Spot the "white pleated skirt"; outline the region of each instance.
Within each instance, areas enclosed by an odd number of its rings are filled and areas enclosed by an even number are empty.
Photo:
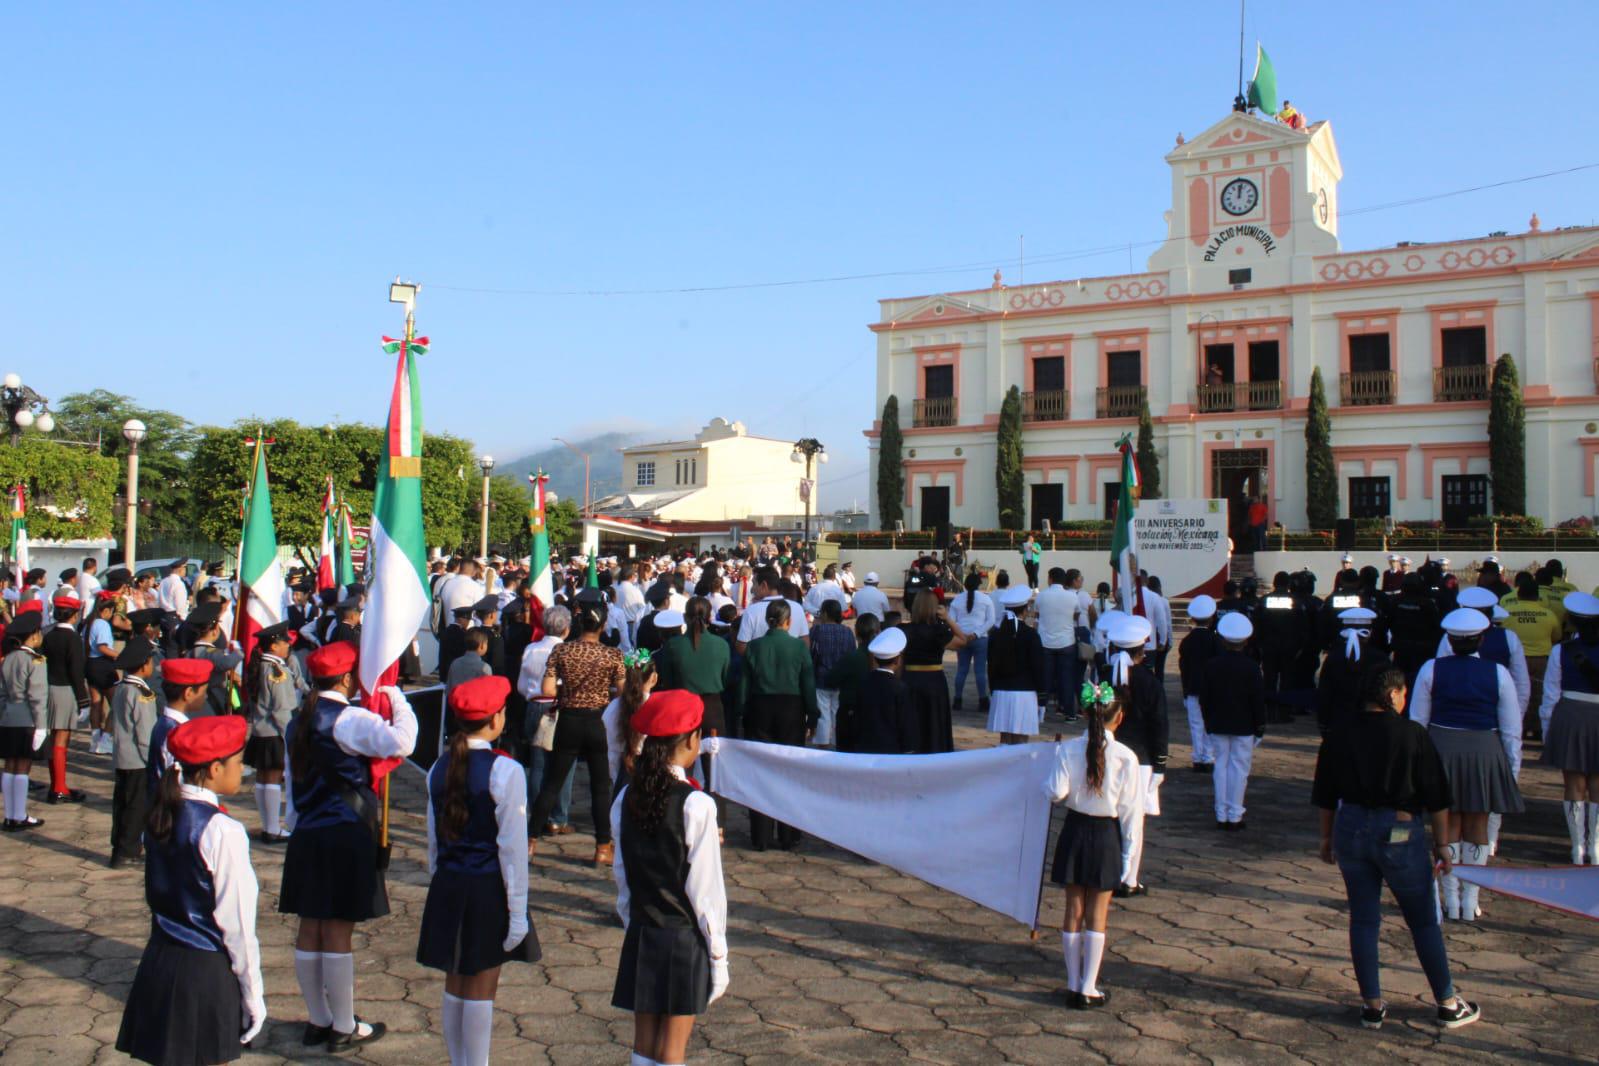
[[[988,731],[1026,735],[1036,735],[1040,726],[1041,716],[1036,693],[1029,691],[995,690],[990,693],[990,705],[987,725]]]

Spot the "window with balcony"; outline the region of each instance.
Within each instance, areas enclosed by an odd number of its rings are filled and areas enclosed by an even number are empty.
[[[1145,400],[1146,393],[1142,377],[1142,351],[1110,351],[1105,356],[1106,382],[1097,391],[1097,416],[1101,418],[1138,417]]]
[[[1278,341],[1250,342],[1247,351],[1249,380],[1235,381],[1234,366],[1234,348],[1230,345],[1207,345],[1205,354],[1207,367],[1206,380],[1198,389],[1200,411],[1205,413],[1280,409],[1282,404]]]
[[[1369,477],[1352,477],[1348,479],[1349,517],[1355,519],[1384,518],[1391,514],[1391,480],[1388,476]]]
[[[1063,421],[1067,419],[1069,408],[1069,396],[1066,385],[1065,359],[1061,356],[1035,357],[1032,361],[1032,390],[1022,395],[1024,421]]]
[[[655,463],[651,461],[641,461],[636,464],[636,485],[640,487],[653,487],[655,483]]]
[[[1441,365],[1435,368],[1435,401],[1442,402],[1480,401],[1488,399],[1489,365],[1487,355],[1487,332],[1484,326],[1444,328],[1440,331]]]
[[[956,411],[954,389],[954,366],[950,364],[923,366],[923,395],[915,401],[913,413],[913,424],[918,427],[951,426],[956,423]]]
[[[1352,334],[1348,337],[1349,355],[1349,371],[1341,376],[1341,404],[1348,406],[1393,404],[1397,390],[1397,377],[1391,365],[1391,341],[1388,332]]]

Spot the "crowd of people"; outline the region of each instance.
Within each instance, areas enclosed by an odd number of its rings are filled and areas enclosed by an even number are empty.
[[[1107,1001],[1099,982],[1111,898],[1141,895],[1147,818],[1158,816],[1171,734],[1164,677],[1175,625],[1157,576],[1142,573],[1122,598],[1073,569],[1049,568],[1038,588],[948,557],[917,559],[891,601],[878,574],[831,562],[817,572],[804,545],[767,543],[639,560],[575,558],[557,567],[550,604],[535,595],[525,568],[499,557],[438,559],[432,573],[438,682],[444,687],[450,739],[427,775],[429,897],[419,933],[418,962],[444,972],[445,1039],[452,1064],[488,1062],[488,1021],[502,965],[539,958],[528,902],[528,870],[541,838],[572,833],[571,792],[578,763],[586,766],[596,866],[613,872],[626,936],[612,1002],[635,1013],[634,1063],[681,1063],[693,1020],[729,986],[722,862],[729,807],[715,790],[719,737],[892,756],[950,752],[968,680],[999,744],[1035,739],[1051,714],[1083,731],[1058,745],[1047,791],[1068,809],[1049,874],[1067,893],[1062,939],[1070,1007],[1089,1010]],[[231,588],[217,567],[171,563],[160,581],[86,563],[57,575],[0,573],[5,831],[27,832],[43,824],[27,806],[36,786],[50,805],[84,799],[66,780],[71,731],[91,725],[90,753],[113,759],[110,865],[143,865],[153,923],[117,1046],[146,1062],[227,1062],[265,1023],[248,834],[219,804],[251,775],[264,846],[287,846],[278,909],[299,919],[294,965],[307,1012],[303,1044],[338,1051],[381,1038],[384,1027],[355,1014],[353,929],[388,910],[374,780],[414,750],[418,727],[403,687],[385,688],[363,704],[356,676],[364,588],[318,591],[310,571],[290,572],[281,623],[257,632],[248,662],[231,636]],[[1270,724],[1313,712],[1323,740],[1312,797],[1322,812],[1322,857],[1341,866],[1351,905],[1351,947],[1368,1027],[1386,1016],[1375,964],[1380,892],[1385,882],[1399,901],[1447,1027],[1475,1021],[1477,1009],[1454,992],[1438,922],[1480,917],[1478,889],[1453,874],[1494,854],[1499,816],[1519,813],[1523,743],[1542,739],[1544,762],[1562,771],[1573,863],[1599,862],[1599,599],[1571,588],[1557,559],[1507,580],[1494,559],[1481,561],[1468,588],[1438,559],[1413,572],[1395,555],[1386,575],[1345,562],[1323,599],[1311,574],[1276,574],[1264,593],[1250,580],[1189,600],[1177,667],[1195,770],[1211,774],[1217,830],[1243,832],[1252,759]],[[749,848],[799,847],[799,832],[750,810]],[[423,682],[418,646],[402,662],[404,681]],[[33,762],[48,762],[48,785],[31,781]],[[949,652],[957,657],[953,692],[943,669]]]

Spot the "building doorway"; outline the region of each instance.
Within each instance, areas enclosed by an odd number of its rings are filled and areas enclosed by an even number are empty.
[[[950,502],[950,488],[946,486],[925,486],[920,489],[919,528],[923,531],[936,531],[949,524],[951,519]]]
[[[1063,485],[1059,484],[1035,484],[1030,486],[1030,520],[1027,528],[1034,530],[1042,530],[1046,521],[1050,523],[1052,529],[1058,529],[1064,519]]]
[[[1228,532],[1238,553],[1248,551],[1252,543],[1249,537],[1248,515],[1250,504],[1258,497],[1264,497],[1268,453],[1266,449],[1234,449],[1216,449],[1211,454],[1211,496],[1228,501]]]
[[[1445,475],[1442,479],[1442,519],[1446,528],[1463,528],[1467,526],[1471,517],[1488,514],[1488,476],[1480,474],[1472,475]]]

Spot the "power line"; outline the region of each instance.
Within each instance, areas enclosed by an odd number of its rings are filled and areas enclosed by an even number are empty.
[[[1017,261],[1012,257],[998,257],[942,266],[821,276],[805,278],[674,287],[615,289],[535,289],[462,286],[428,282],[430,290],[497,296],[576,297],[614,297],[712,293],[796,287],[867,280],[958,273],[985,267],[996,262],[1008,264]],[[1599,169],[1599,161],[1586,164],[1395,201],[1345,210],[1340,213],[1346,217],[1439,201],[1479,192]],[[1187,240],[1197,233],[1135,242],[1125,242],[1029,257],[1033,263],[1056,263]]]

